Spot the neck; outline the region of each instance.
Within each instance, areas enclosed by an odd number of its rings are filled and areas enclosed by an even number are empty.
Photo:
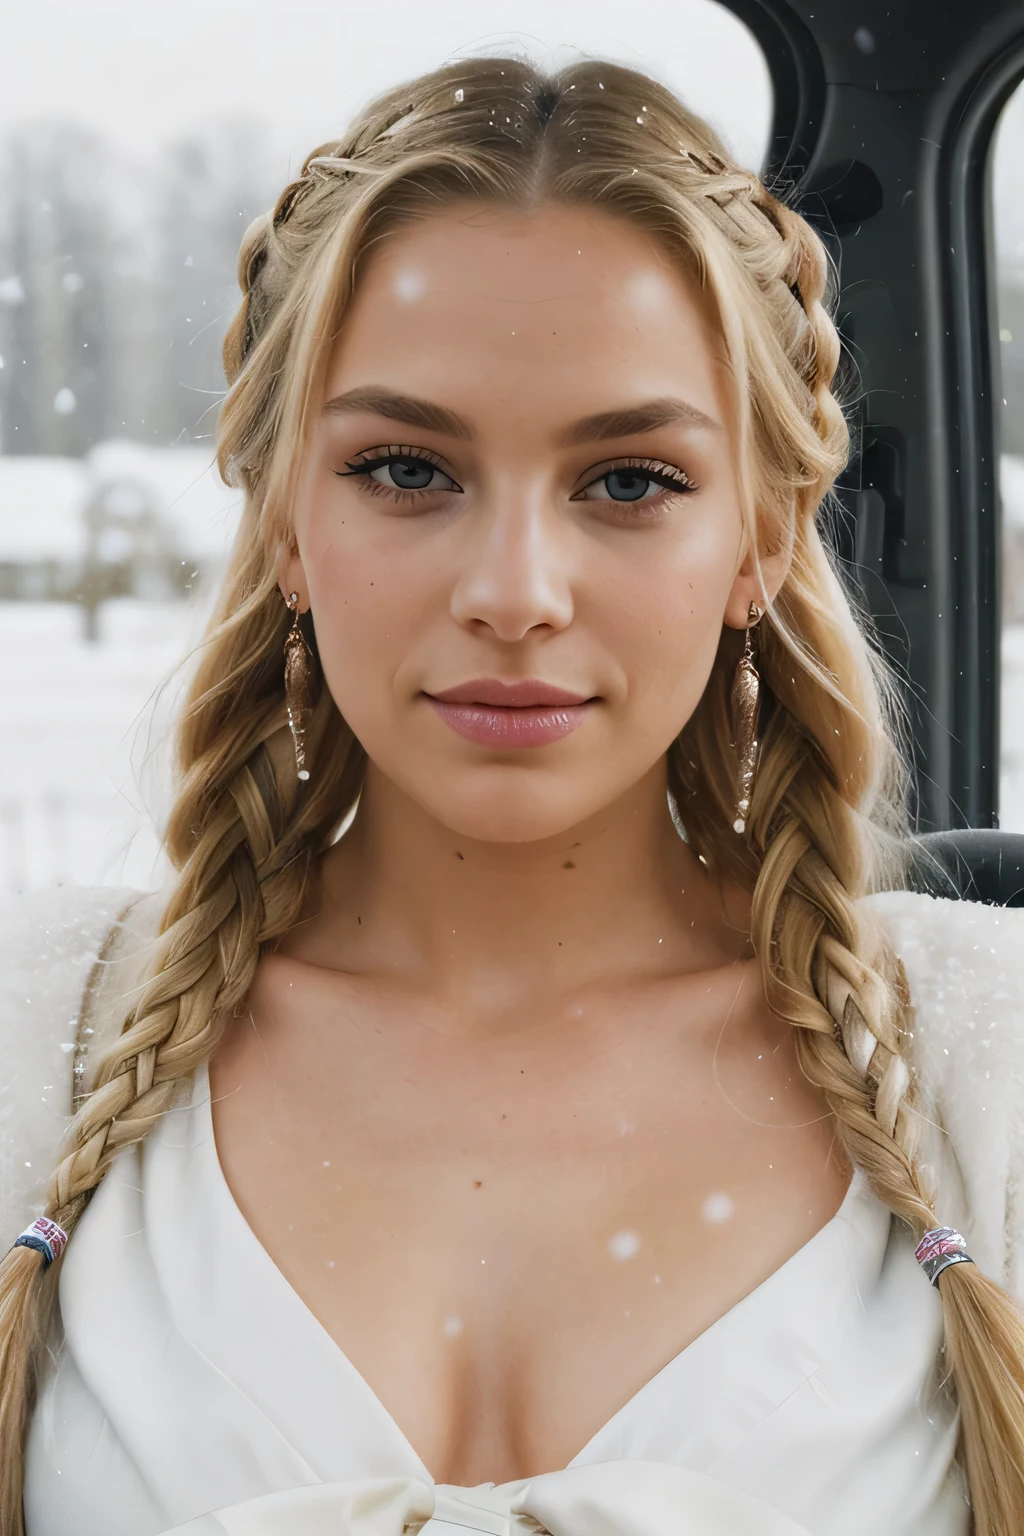
[[[664,763],[660,763],[619,800],[555,837],[522,844],[468,840],[445,827],[369,764],[358,812],[349,831],[323,861],[319,911],[287,944],[295,957],[336,968],[401,976],[451,1002],[479,1008],[519,1006],[606,979],[667,975],[727,963],[745,952],[746,937],[729,918],[702,865],[675,831],[667,805]]]

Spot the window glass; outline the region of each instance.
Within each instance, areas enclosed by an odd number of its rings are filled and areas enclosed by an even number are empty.
[[[237,303],[235,269],[238,240],[251,218],[271,204],[311,148],[338,133],[358,106],[382,89],[461,53],[519,50],[548,65],[595,53],[654,72],[713,122],[747,165],[759,166],[770,131],[771,91],[766,65],[752,37],[730,12],[708,0],[635,0],[625,11],[618,0],[386,1],[359,7],[276,0],[177,0],[171,9],[119,0],[53,0],[44,7],[9,7],[4,26],[5,83],[0,98],[0,650],[0,892],[71,881],[145,886],[160,881],[159,848],[151,827],[166,807],[166,727],[177,684],[163,685],[199,632],[235,525],[236,499],[212,470],[213,433],[223,383],[219,358],[222,335]]]
[[[992,185],[996,256],[999,341],[1000,419],[1003,582],[1001,745],[999,804],[1001,828],[1024,833],[1024,85],[1010,99],[1002,113],[995,138]]]

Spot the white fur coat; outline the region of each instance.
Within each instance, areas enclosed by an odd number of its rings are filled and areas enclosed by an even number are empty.
[[[1024,912],[905,893],[891,893],[870,898],[906,968],[914,1005],[911,1061],[926,1118],[921,1159],[932,1169],[938,1220],[963,1230],[974,1259],[1024,1300]],[[124,999],[133,978],[129,955],[154,928],[160,900],[122,890],[66,888],[10,901],[0,908],[0,1254],[40,1208],[71,1109],[77,1043],[97,1043],[83,1034],[79,1016],[87,987],[92,1002],[88,1027],[103,1035],[124,1015]],[[88,1083],[88,1071],[79,1054],[79,1084]]]

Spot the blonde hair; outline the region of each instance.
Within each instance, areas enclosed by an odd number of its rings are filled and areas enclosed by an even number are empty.
[[[717,873],[752,890],[752,935],[770,1007],[795,1027],[801,1066],[831,1104],[845,1148],[892,1211],[918,1235],[938,1222],[915,1158],[914,1091],[903,1051],[907,999],[899,967],[858,899],[878,883],[886,849],[905,832],[902,763],[894,741],[886,680],[820,540],[816,517],[848,455],[847,425],[831,390],[840,347],[826,307],[830,268],[813,229],[731,159],[713,133],[651,79],[613,65],[583,62],[548,80],[516,59],[478,59],[441,70],[381,97],[342,138],[317,149],[272,210],[245,233],[238,268],[244,299],[223,346],[229,389],[221,420],[221,471],[245,489],[245,510],[233,560],[180,727],[181,782],[166,841],[178,873],[150,974],[73,1123],[50,1189],[47,1213],[71,1231],[117,1152],[144,1137],[209,1057],[246,998],[262,950],[297,920],[319,855],[329,846],[359,792],[364,756],[326,691],[316,707],[308,748],[311,783],[298,785],[292,765],[282,686],[282,649],[289,618],[276,586],[277,554],[289,540],[289,489],[306,417],[365,252],[404,221],[466,197],[530,208],[545,200],[600,208],[654,235],[700,287],[720,333],[734,395],[744,516],[754,550],[792,548],[790,574],[759,628],[759,665],[770,706],[745,840],[733,832],[735,763],[727,698],[739,637],[725,630],[707,690],[668,755],[669,783],[692,845]],[[963,1449],[978,1536],[1017,1536],[1024,1522],[1024,1326],[1012,1300],[974,1266],[955,1266],[940,1281],[947,1353],[960,1401]],[[47,1298],[38,1254],[19,1247],[0,1270],[0,1536],[22,1533],[20,1461]]]

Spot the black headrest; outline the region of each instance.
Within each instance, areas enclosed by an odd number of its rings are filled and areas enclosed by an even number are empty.
[[[953,897],[1009,907],[1024,906],[1024,835],[992,830],[969,829],[925,834],[914,839],[914,854],[908,876],[909,888],[933,895]]]

